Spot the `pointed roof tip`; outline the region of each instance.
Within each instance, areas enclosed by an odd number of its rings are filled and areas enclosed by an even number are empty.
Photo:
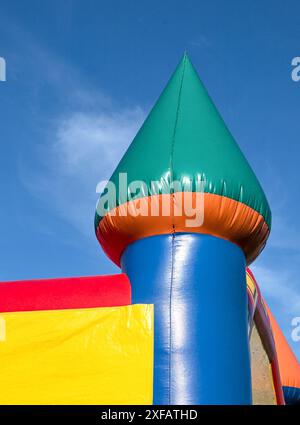
[[[186,65],[192,65],[191,61],[190,60],[186,49],[185,49],[183,54],[178,64],[176,70],[175,68],[175,73],[180,69],[185,69]]]
[[[117,178],[119,172],[124,170],[133,175],[132,180],[144,181],[146,175],[154,181],[159,180],[164,175],[166,167],[170,167],[170,157],[177,176],[188,172],[193,176],[204,175],[207,180],[206,191],[236,200],[256,210],[263,216],[270,228],[271,218],[271,212],[264,193],[255,175],[217,110],[188,55],[186,49],[182,57],[165,88],[131,145],[135,148],[128,149],[113,174],[113,178]],[[154,149],[161,154],[159,162],[154,153]],[[141,151],[147,159],[147,165],[141,158]]]
[[[189,59],[188,52],[187,53],[187,48],[185,48],[182,58],[183,60],[188,59]]]
[[[187,51],[187,49],[185,49],[182,57],[179,63],[184,65],[186,64],[191,65],[194,69],[194,67]]]
[[[108,204],[109,211],[123,204],[124,200],[120,194],[120,173],[127,173],[128,184],[138,181],[146,183],[147,190],[140,190],[134,199],[160,194],[169,194],[168,190],[173,182],[181,182],[183,190],[186,190],[185,182],[190,185],[192,192],[206,193],[208,198],[216,200],[209,204],[205,204],[204,220],[217,225],[210,234],[215,234],[218,223],[222,232],[221,236],[241,246],[249,262],[255,258],[264,246],[271,227],[271,211],[264,193],[254,173],[225,124],[199,77],[197,70],[191,62],[185,50],[170,79],[136,136],[109,180],[115,184],[117,197],[113,205]],[[119,258],[124,250],[116,242],[122,239],[109,238],[109,233],[119,235],[121,230],[125,243],[143,228],[149,230],[149,223],[134,227],[127,226],[125,216],[122,227],[101,224],[104,216],[96,211],[95,226],[100,243],[115,262],[119,262]],[[229,227],[224,230],[225,223],[232,223],[234,219],[236,223],[241,223],[239,230],[233,230]],[[153,191],[153,182],[158,182],[159,191]],[[245,224],[245,217],[250,217],[249,228]],[[214,219],[216,211],[222,211],[222,215]],[[234,205],[235,210],[233,211],[226,205]],[[189,226],[188,233],[195,231]],[[175,232],[173,226],[169,232]],[[153,230],[153,235],[159,233]]]

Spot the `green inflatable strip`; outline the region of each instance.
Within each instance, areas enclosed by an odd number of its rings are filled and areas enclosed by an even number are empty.
[[[262,215],[270,229],[271,223],[271,212],[265,195],[257,178],[213,103],[189,59],[185,54],[163,92],[117,167],[110,180],[115,184],[118,192],[119,188],[119,173],[127,173],[128,184],[134,181],[145,181],[148,190],[142,190],[134,196],[136,198],[158,193],[170,193],[170,183],[177,181],[183,183],[187,181],[192,182],[192,190],[197,192],[198,188],[196,182],[200,180],[204,181],[204,192],[224,196],[243,203],[252,208]],[[102,218],[96,212],[95,222],[96,228]],[[124,203],[128,199],[117,199],[117,205]],[[154,181],[160,182],[154,187],[150,183]],[[108,210],[116,206],[111,204]]]

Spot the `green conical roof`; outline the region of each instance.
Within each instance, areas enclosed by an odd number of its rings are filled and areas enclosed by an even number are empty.
[[[111,178],[118,188],[119,173],[127,173],[129,183],[136,180],[144,181],[150,188],[150,181],[161,181],[162,194],[164,190],[164,182],[175,180],[182,181],[186,176],[193,181],[200,176],[205,182],[204,191],[230,198],[245,204],[260,213],[270,228],[271,216],[270,209],[264,193],[255,175],[240,149],[230,133],[208,94],[189,59],[185,54],[160,97],[117,167]],[[96,226],[101,219],[96,213]]]

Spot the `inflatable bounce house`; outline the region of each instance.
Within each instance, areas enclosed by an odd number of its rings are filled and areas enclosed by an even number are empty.
[[[166,87],[114,172],[99,200],[95,220],[96,235],[105,253],[123,271],[119,275],[8,282],[0,282],[0,404],[153,404],[162,405],[185,404],[244,404],[296,404],[300,402],[300,366],[262,296],[258,285],[248,267],[257,257],[265,246],[271,228],[271,212],[265,195],[256,177],[218,112],[188,58],[185,54]],[[189,198],[192,208],[182,211],[182,194]],[[107,195],[111,186],[115,188],[115,199]],[[198,215],[199,220],[192,220],[191,209]],[[119,176],[126,176],[125,195],[123,182]],[[166,205],[170,206],[169,214],[164,210]]]

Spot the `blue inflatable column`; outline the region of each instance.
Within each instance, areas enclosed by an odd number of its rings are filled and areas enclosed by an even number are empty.
[[[173,235],[160,235],[141,239],[128,246],[123,254],[121,262],[123,271],[129,276],[132,286],[132,303],[154,303],[154,327],[155,331],[154,350],[154,404],[251,404],[251,382],[247,319],[247,300],[245,274],[245,258],[241,249],[232,243],[209,235],[193,234],[175,234]]]

